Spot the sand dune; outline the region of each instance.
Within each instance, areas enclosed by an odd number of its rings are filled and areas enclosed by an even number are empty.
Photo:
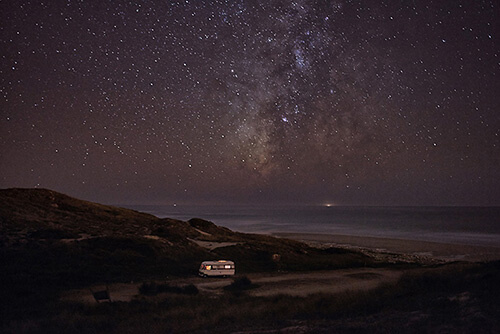
[[[297,233],[274,233],[275,236],[301,241],[320,247],[330,246],[341,247],[351,249],[363,249],[375,253],[388,254],[393,253],[447,261],[461,261],[476,262],[500,260],[500,248],[495,247],[442,243],[425,241],[357,236],[341,235]]]

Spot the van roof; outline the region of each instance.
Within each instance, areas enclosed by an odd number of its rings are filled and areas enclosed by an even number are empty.
[[[210,261],[204,261],[201,263],[207,263],[214,264],[223,263],[234,264],[234,262],[229,260],[212,260]]]

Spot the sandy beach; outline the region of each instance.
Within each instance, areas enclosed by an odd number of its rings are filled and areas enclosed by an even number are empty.
[[[272,233],[273,236],[292,239],[305,242],[313,246],[325,247],[326,246],[333,246],[351,249],[359,249],[384,254],[405,254],[413,256],[431,258],[446,261],[459,261],[478,262],[500,260],[500,248],[496,247],[443,243],[424,241],[373,237],[326,234],[293,233]]]

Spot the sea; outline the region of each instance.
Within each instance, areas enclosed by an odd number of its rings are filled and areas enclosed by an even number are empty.
[[[238,206],[136,205],[126,207],[139,211],[149,213],[161,218],[171,218],[186,221],[192,218],[201,218],[239,232],[268,234],[284,232],[293,233],[335,234],[354,236],[377,237],[411,240],[417,240],[459,244],[500,247],[500,207],[366,207],[344,206]]]

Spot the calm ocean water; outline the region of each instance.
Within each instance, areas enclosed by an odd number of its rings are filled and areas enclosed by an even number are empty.
[[[126,206],[132,209],[149,213],[161,218],[165,217],[182,220],[188,220],[194,217],[202,218],[213,222],[218,225],[227,227],[235,231],[257,233],[286,232],[333,234],[384,237],[404,239],[433,241],[474,245],[495,246],[500,247],[500,207],[335,207],[313,206],[232,206],[228,207],[220,206],[164,206],[143,205],[139,206]]]

